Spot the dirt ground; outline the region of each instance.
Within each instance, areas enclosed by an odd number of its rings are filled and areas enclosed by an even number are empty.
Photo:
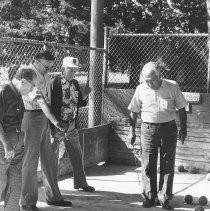
[[[37,206],[40,211],[57,211],[55,210],[64,211],[132,211],[147,210],[149,211],[162,210],[162,207],[143,208],[141,207],[143,199],[140,195],[142,190],[141,181],[141,168],[137,168],[133,166],[118,165],[110,164],[102,164],[86,169],[88,184],[95,187],[96,191],[92,193],[88,193],[76,190],[73,189],[73,183],[72,174],[59,179],[59,187],[65,199],[72,201],[73,205],[71,208],[65,208],[50,206],[46,205],[45,200],[44,191],[42,186],[40,183],[39,192],[39,200]],[[174,182],[174,198],[171,204],[174,208],[174,210],[182,211],[193,211],[198,204],[198,198],[203,195],[207,197],[210,200],[210,182],[206,178],[206,174],[200,174],[178,173],[176,171]],[[186,194],[191,194],[193,197],[193,205],[189,205],[185,204],[183,199]],[[207,206],[204,207],[206,211],[210,211],[210,201],[209,201]]]

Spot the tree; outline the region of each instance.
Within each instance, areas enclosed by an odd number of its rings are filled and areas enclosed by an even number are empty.
[[[0,32],[12,37],[20,37],[32,39],[53,41],[73,44],[76,42],[82,45],[89,45],[90,15],[91,0],[48,0],[44,1],[40,0],[2,0],[0,3],[0,19],[1,23],[0,28]],[[150,33],[200,33],[207,32],[206,0],[135,0],[106,0],[104,8],[104,26],[109,26],[113,32]]]
[[[106,25],[116,28],[121,28],[125,31],[137,33],[202,33],[207,32],[206,11],[206,0],[196,0],[192,1],[188,0],[152,0],[148,1],[144,0],[128,0],[122,1],[112,0],[108,0],[105,9],[105,13],[106,17],[105,21]]]
[[[89,44],[89,28],[88,13],[89,9],[86,2],[82,4],[82,0],[78,1],[50,0],[46,1],[36,0],[28,0],[30,1],[22,0],[17,1],[13,0],[8,0],[1,4],[1,10],[0,19],[2,23],[1,26],[1,31],[6,34],[12,37],[20,37],[32,39],[52,41],[63,42],[71,44],[78,42],[81,44],[85,45]]]

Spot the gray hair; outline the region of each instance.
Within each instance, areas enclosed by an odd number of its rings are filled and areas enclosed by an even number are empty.
[[[37,76],[34,70],[28,66],[24,65],[22,65],[17,71],[13,78],[17,79],[18,80],[24,79],[28,81],[33,81]]]

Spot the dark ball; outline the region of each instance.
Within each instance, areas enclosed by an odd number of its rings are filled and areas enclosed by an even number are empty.
[[[185,170],[185,169],[183,165],[179,165],[178,168],[178,172],[184,172]]]
[[[188,204],[192,204],[193,200],[193,199],[192,195],[187,195],[184,197],[184,201]]]
[[[205,209],[201,206],[196,206],[195,209],[195,211],[205,211]]]
[[[195,167],[191,167],[190,166],[189,171],[191,174],[195,174],[199,173],[199,169]]]
[[[198,201],[200,205],[204,206],[207,205],[208,201],[207,197],[205,196],[201,196]]]

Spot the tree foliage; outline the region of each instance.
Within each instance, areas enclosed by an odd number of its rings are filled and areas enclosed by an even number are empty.
[[[151,1],[143,0],[127,0],[123,1],[113,0],[107,0],[105,11],[105,20],[107,24],[111,26],[115,26],[114,29],[120,29],[120,31],[126,31],[134,33],[202,33],[207,32],[207,15],[206,0],[149,0]]]
[[[68,0],[69,1],[61,0],[49,0],[45,1],[39,0],[6,0],[1,5],[1,13],[0,17],[1,21],[1,32],[13,37],[20,37],[39,40],[45,40],[50,41],[63,42],[73,44],[78,41],[81,44],[85,44],[89,42],[89,30],[90,26],[89,15],[90,8],[87,7],[87,1],[77,0],[78,1]]]
[[[89,45],[91,0],[20,0],[2,0],[0,4],[0,19],[1,23],[0,28],[0,32],[8,36],[51,41],[61,42],[73,44],[78,43],[81,45]],[[207,32],[206,0],[135,0],[104,0],[104,26],[107,26],[111,28],[113,32],[150,33],[200,33]]]

